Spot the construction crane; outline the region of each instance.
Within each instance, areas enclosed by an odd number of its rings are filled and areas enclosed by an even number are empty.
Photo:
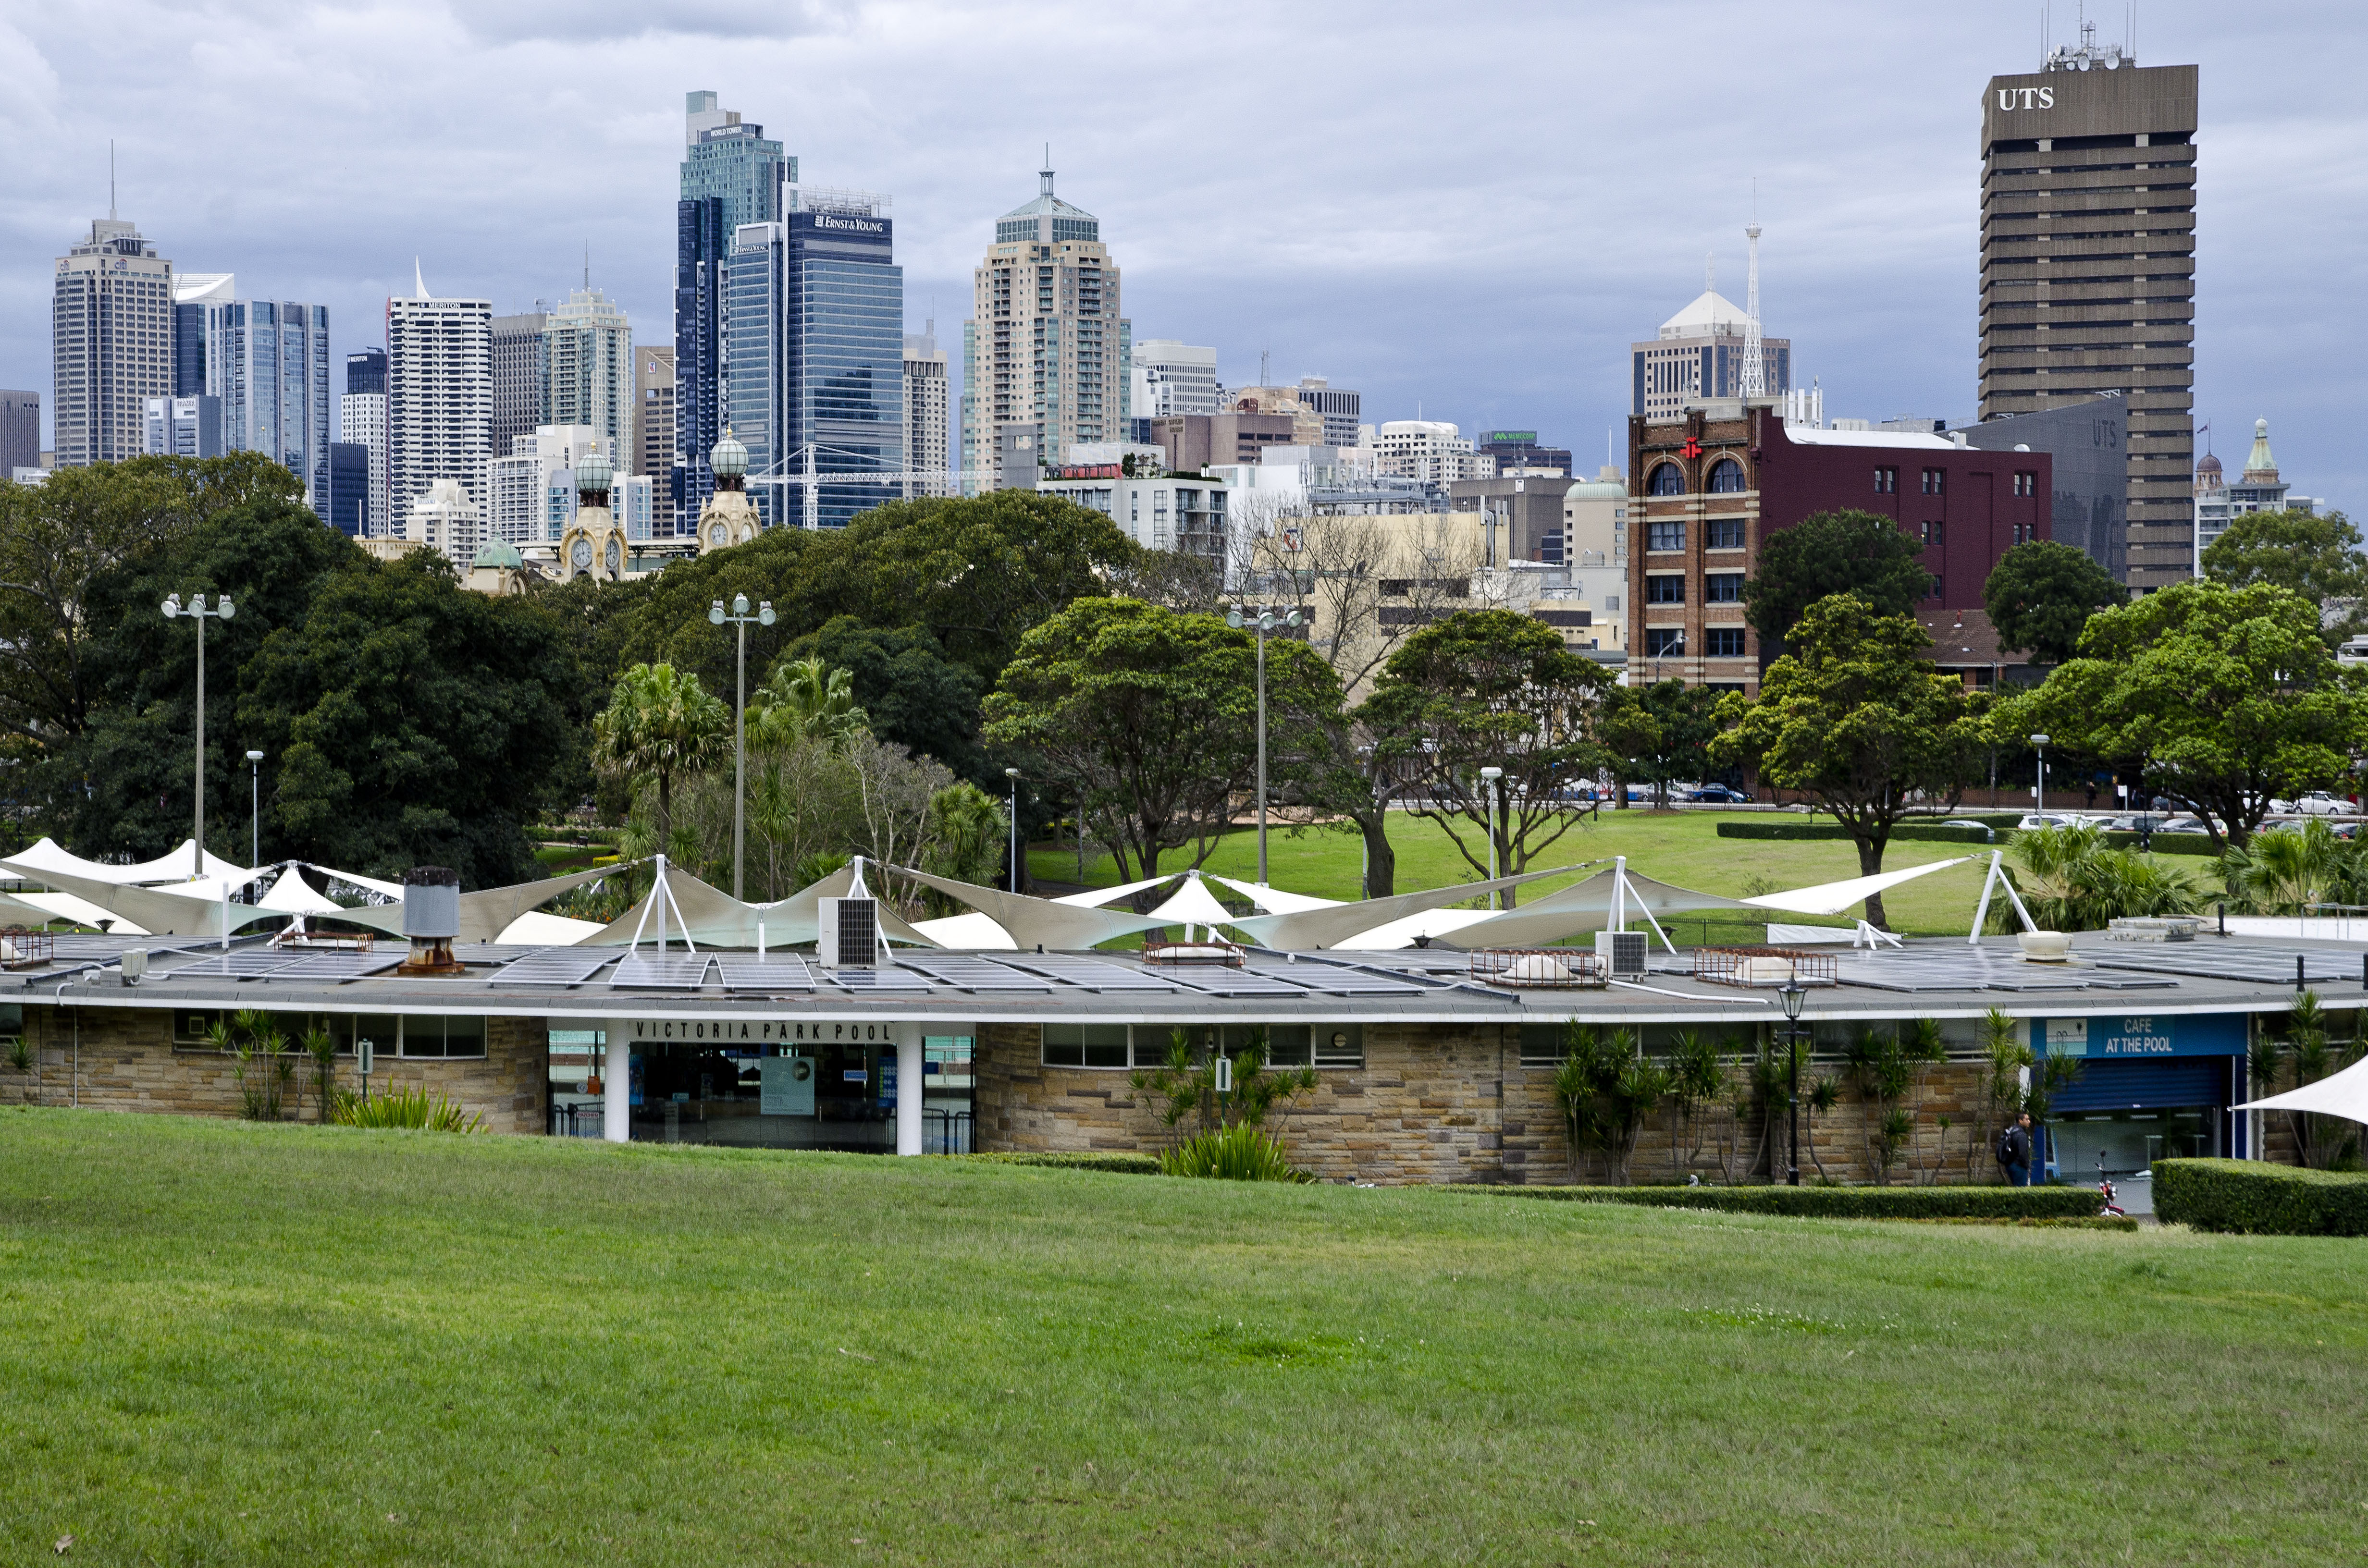
[[[745,482],[748,486],[803,487],[802,526],[808,530],[819,529],[819,486],[825,484],[902,484],[905,499],[913,497],[915,483],[941,483],[954,490],[965,482],[995,478],[991,471],[934,470],[903,470],[872,472],[819,471],[817,456],[825,454],[861,460],[875,460],[870,453],[809,445],[792,451],[780,463],[763,472],[748,474]],[[792,461],[802,464],[796,472],[784,472]]]

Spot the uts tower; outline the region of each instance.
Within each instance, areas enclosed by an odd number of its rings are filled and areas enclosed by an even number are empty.
[[[2146,590],[2192,576],[2194,209],[2198,67],[2192,65],[2143,68],[2118,46],[2098,47],[2089,23],[2078,47],[2058,47],[2036,74],[1992,77],[1983,103],[1978,399],[1983,419],[2050,409],[2106,394],[2123,397],[2128,410],[2126,582]]]

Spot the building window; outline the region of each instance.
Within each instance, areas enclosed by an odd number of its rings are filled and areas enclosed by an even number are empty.
[[[1944,494],[1945,484],[1945,470],[1925,468],[1922,472],[1922,494],[1929,495],[1939,495]]]
[[[1685,578],[1680,574],[1653,574],[1646,578],[1646,604],[1683,604],[1685,600]]]
[[[1740,628],[1712,628],[1707,630],[1707,655],[1713,658],[1740,658],[1746,656],[1746,631]]]
[[[1896,492],[1898,472],[1897,468],[1879,467],[1874,470],[1874,489],[1876,494],[1892,494]]]
[[[1943,597],[1943,579],[1937,574],[1931,576],[1926,596],[1927,600],[1941,600]]]
[[[1714,465],[1711,472],[1707,490],[1714,494],[1739,494],[1747,489],[1743,469],[1740,464],[1731,459],[1723,459]]]
[[[1939,521],[1929,521],[1921,525],[1922,542],[1927,549],[1941,548],[1942,544],[1943,524]]]
[[[1651,628],[1646,631],[1645,652],[1650,657],[1677,657],[1684,654],[1684,633],[1682,628]]]
[[[1127,1025],[1064,1025],[1049,1023],[1042,1026],[1042,1064],[1099,1069],[1123,1069],[1129,1066],[1129,1030]]]
[[[1745,528],[1746,519],[1740,517],[1707,518],[1706,525],[1707,532],[1706,548],[1712,550],[1746,549]]]
[[[1607,613],[1618,613],[1621,608],[1621,597],[1617,595],[1605,595],[1603,602],[1603,607]]]
[[[1744,574],[1739,573],[1709,574],[1704,580],[1704,602],[1717,604],[1741,603]]]
[[[2035,495],[2035,472],[2019,472],[2014,476],[2014,495],[2027,497]]]
[[[1685,548],[1685,522],[1680,519],[1647,520],[1647,549],[1651,551],[1682,551]]]
[[[1647,494],[1653,495],[1679,495],[1686,493],[1682,469],[1677,464],[1665,462],[1655,468],[1649,477]]]

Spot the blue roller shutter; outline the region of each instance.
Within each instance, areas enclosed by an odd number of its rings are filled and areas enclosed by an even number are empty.
[[[2232,1058],[2222,1056],[2187,1056],[2142,1061],[2089,1061],[2078,1079],[2053,1097],[2050,1109],[2061,1112],[2191,1107],[2221,1107],[2226,1105]]]

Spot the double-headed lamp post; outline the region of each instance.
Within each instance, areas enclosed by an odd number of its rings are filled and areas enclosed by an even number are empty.
[[[2052,738],[2047,733],[2031,733],[2028,738],[2038,753],[2038,768],[2035,798],[2037,813],[2044,813],[2044,749]]]
[[[736,627],[737,649],[734,724],[735,775],[734,832],[733,895],[736,901],[743,897],[745,821],[745,750],[746,642],[747,626],[752,623],[770,627],[777,618],[769,601],[762,601],[753,616],[746,594],[735,594],[728,615],[723,599],[713,601],[709,619],[713,625],[732,624]]]
[[[1788,1185],[1801,1185],[1798,1159],[1799,1124],[1799,1057],[1797,1039],[1797,1026],[1805,996],[1805,988],[1793,977],[1780,989],[1779,996],[1786,1020],[1786,1038],[1788,1066],[1788,1103],[1790,1131],[1788,1137]]]
[[[1295,628],[1302,623],[1302,614],[1294,608],[1279,616],[1269,608],[1246,614],[1238,608],[1226,613],[1227,625],[1235,629],[1254,628],[1257,633],[1257,799],[1258,886],[1269,884],[1268,847],[1266,665],[1265,647],[1268,634],[1278,627]]]
[[[169,595],[161,606],[163,615],[169,619],[188,616],[198,619],[197,687],[195,722],[193,880],[203,879],[204,786],[205,642],[204,622],[209,619],[227,621],[234,617],[234,605],[227,593],[216,595],[214,607],[209,609],[204,593],[196,593],[185,606],[178,594]]]
[[[251,841],[250,868],[259,864],[259,764],[265,755],[262,751],[251,749],[245,754],[251,766]]]
[[[1008,782],[1010,805],[1009,835],[1009,869],[1010,890],[1015,894],[1020,892],[1019,835],[1017,801],[1020,770],[1015,767],[1006,767],[1005,775]]]
[[[1498,767],[1483,767],[1480,773],[1488,800],[1486,827],[1489,847],[1489,875],[1492,881],[1498,877],[1497,819],[1501,796],[1503,769]],[[1500,908],[1500,892],[1492,889],[1489,897],[1491,910]]]

